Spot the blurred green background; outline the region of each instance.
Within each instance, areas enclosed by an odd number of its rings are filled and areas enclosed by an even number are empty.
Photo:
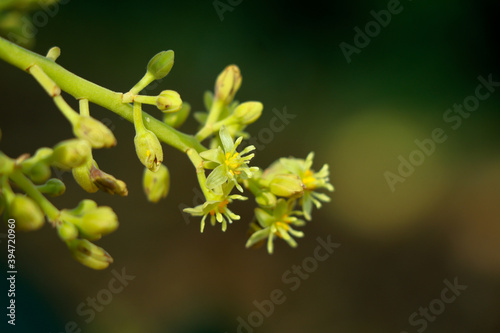
[[[134,153],[132,125],[104,109],[92,105],[90,114],[106,123],[119,139],[116,148],[94,152],[101,168],[127,182],[130,195],[124,198],[82,192],[68,172],[62,176],[69,189],[63,197],[52,200],[59,208],[72,207],[88,196],[103,205],[111,205],[120,218],[120,229],[98,242],[116,259],[106,271],[92,271],[75,262],[49,225],[37,232],[17,235],[18,295],[16,332],[65,332],[65,325],[73,320],[82,332],[166,332],[191,333],[238,332],[238,316],[247,319],[255,309],[254,301],[268,300],[273,289],[283,289],[286,299],[254,332],[415,332],[424,326],[409,323],[410,316],[440,297],[446,279],[469,287],[426,326],[425,332],[500,332],[500,172],[499,91],[493,93],[455,130],[442,119],[445,111],[475,92],[479,75],[500,81],[498,42],[498,1],[401,1],[403,9],[348,64],[338,44],[353,43],[356,25],[362,29],[373,18],[369,11],[386,9],[388,1],[243,1],[219,18],[212,1],[71,1],[60,5],[57,13],[37,30],[34,51],[44,54],[51,46],[59,46],[63,52],[57,63],[90,80],[115,91],[127,91],[142,76],[149,58],[159,51],[173,48],[177,58],[172,72],[150,95],[165,89],[174,89],[197,110],[202,110],[202,92],[213,89],[214,78],[227,64],[238,64],[244,79],[237,100],[261,100],[265,106],[263,117],[247,130],[255,135],[268,126],[276,108],[297,116],[256,154],[252,164],[265,167],[282,155],[305,158],[309,151],[316,151],[315,169],[328,162],[335,191],[331,194],[332,202],[313,212],[313,221],[303,228],[306,235],[296,250],[277,240],[275,254],[244,248],[253,209],[252,200],[234,205],[241,218],[222,233],[219,227],[209,228],[200,236],[198,219],[185,220],[178,207],[182,204],[192,206],[196,181],[191,163],[179,152],[165,147],[165,162],[173,176],[169,197],[155,205],[147,202],[141,188],[142,167]],[[50,146],[72,136],[69,125],[34,80],[17,69],[0,62],[1,150],[11,156],[34,152],[39,146]],[[435,128],[442,128],[448,137],[403,183],[397,183],[392,192],[383,174],[387,171],[397,173],[400,155],[407,159],[417,147],[414,141],[428,139]],[[317,237],[327,238],[342,245],[292,292],[281,277],[287,270],[313,255]],[[96,297],[122,268],[135,278],[88,322],[75,309],[89,297]],[[181,129],[194,134],[197,124],[192,118]],[[0,261],[6,262],[5,241]]]

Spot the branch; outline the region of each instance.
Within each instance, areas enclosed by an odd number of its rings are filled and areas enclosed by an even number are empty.
[[[89,81],[72,73],[50,59],[30,51],[8,41],[0,36],[0,58],[8,63],[25,71],[35,64],[39,66],[61,89],[77,99],[86,99],[111,111],[133,123],[133,109],[131,105],[122,103],[122,93],[112,91]],[[158,139],[185,153],[190,147],[199,152],[206,150],[193,136],[182,133],[169,126],[163,122],[143,112],[144,123],[146,128],[150,130],[157,135]]]

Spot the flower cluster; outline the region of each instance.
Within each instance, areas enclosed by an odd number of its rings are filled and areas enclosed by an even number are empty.
[[[15,218],[18,230],[30,231],[40,229],[47,221],[55,228],[60,239],[64,241],[74,258],[82,264],[94,269],[104,269],[114,260],[107,252],[93,243],[118,228],[118,219],[111,207],[99,206],[92,200],[84,198],[75,209],[57,209],[46,197],[63,195],[67,186],[59,179],[51,178],[51,167],[70,171],[77,184],[88,193],[100,191],[121,196],[129,195],[125,182],[100,169],[93,156],[93,149],[109,148],[115,146],[117,141],[110,129],[90,115],[89,102],[109,105],[109,109],[130,120],[135,128],[134,144],[137,157],[144,167],[143,178],[143,189],[149,202],[157,202],[168,195],[171,180],[169,171],[165,163],[161,140],[186,154],[195,168],[197,179],[205,199],[205,203],[183,210],[188,214],[201,218],[200,231],[204,231],[208,218],[211,225],[220,224],[222,231],[226,231],[229,224],[242,219],[229,206],[236,200],[248,200],[241,193],[246,191],[255,197],[255,220],[250,222],[250,235],[245,247],[253,247],[265,242],[269,253],[274,253],[274,239],[281,238],[292,247],[297,247],[297,239],[305,236],[299,229],[312,219],[313,206],[319,207],[330,199],[322,190],[333,191],[326,163],[319,171],[312,169],[314,154],[310,153],[305,159],[291,157],[279,159],[264,170],[252,165],[255,147],[251,145],[245,146],[242,140],[250,138],[245,128],[258,120],[263,111],[263,105],[257,101],[238,102],[235,97],[242,83],[241,73],[236,65],[227,66],[216,79],[214,92],[206,92],[204,96],[205,111],[195,112],[194,116],[201,126],[195,135],[184,134],[177,130],[188,118],[191,108],[175,90],[164,90],[156,96],[140,95],[144,88],[169,74],[174,64],[174,51],[161,51],[149,61],[144,76],[126,93],[111,92],[60,69],[56,62],[61,50],[54,46],[45,57],[51,61],[40,61],[27,51],[0,38],[0,50],[6,47],[16,49],[17,55],[30,59],[28,71],[41,85],[70,124],[75,137],[61,142],[50,148],[42,147],[31,156],[27,154],[12,158],[0,152],[0,213],[6,218]],[[67,83],[74,79],[79,103],[78,113],[63,98],[57,81]],[[164,114],[161,120],[143,112],[143,106],[152,105]],[[103,96],[113,102],[103,103]]]
[[[207,201],[196,207],[183,210],[193,216],[202,216],[200,232],[204,232],[206,216],[211,215],[211,224],[215,225],[216,221],[222,223],[222,230],[226,231],[228,223],[241,218],[227,207],[235,199],[247,199],[239,195],[230,193],[235,186],[241,193],[246,187],[254,196],[258,206],[255,210],[256,221],[250,224],[251,235],[245,247],[252,247],[267,239],[267,251],[273,254],[274,246],[273,242],[276,237],[281,238],[293,247],[297,246],[296,238],[303,237],[304,233],[293,228],[305,225],[311,218],[312,206],[321,207],[321,203],[330,201],[327,195],[317,191],[323,189],[333,192],[333,187],[329,182],[329,171],[326,163],[317,173],[312,167],[314,154],[310,153],[306,159],[288,158],[281,158],[264,171],[249,164],[254,155],[255,147],[250,145],[238,152],[237,148],[248,135],[245,131],[246,126],[256,121],[262,113],[262,104],[258,102],[237,103],[234,97],[241,84],[241,74],[236,66],[230,65],[217,78],[214,94],[205,93],[206,113],[194,113],[201,126],[196,136],[201,141],[210,137],[210,149],[197,153],[192,151],[189,155],[198,172],[199,183]],[[236,141],[232,139],[239,135]]]

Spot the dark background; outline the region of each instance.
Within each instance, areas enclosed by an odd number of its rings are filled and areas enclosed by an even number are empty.
[[[234,210],[243,217],[222,233],[218,226],[199,233],[199,220],[193,217],[187,224],[178,208],[181,203],[192,206],[196,182],[194,169],[182,153],[165,147],[165,162],[173,176],[169,197],[155,205],[147,202],[141,188],[142,167],[134,153],[132,124],[101,108],[91,105],[91,114],[109,125],[118,139],[118,147],[93,154],[102,169],[127,182],[130,194],[125,198],[83,192],[67,173],[62,176],[68,187],[67,194],[52,201],[60,208],[74,207],[82,198],[91,198],[100,204],[112,206],[120,220],[120,228],[97,243],[112,254],[116,262],[105,271],[93,271],[77,263],[49,225],[37,232],[17,235],[18,295],[16,332],[63,332],[67,322],[74,321],[83,332],[175,332],[184,333],[237,332],[237,317],[247,318],[255,308],[253,302],[269,299],[272,290],[283,289],[286,299],[254,332],[415,332],[422,326],[411,326],[408,317],[441,296],[445,279],[469,286],[424,331],[429,332],[500,332],[500,203],[499,95],[498,90],[455,130],[442,120],[446,110],[475,92],[479,75],[500,81],[498,42],[498,3],[494,1],[402,1],[403,10],[348,64],[338,45],[343,41],[353,45],[354,29],[374,20],[369,11],[386,9],[387,1],[316,1],[295,3],[287,1],[243,1],[220,20],[211,1],[88,1],[66,3],[37,31],[34,51],[44,54],[51,46],[59,46],[63,52],[57,62],[75,73],[112,90],[126,92],[140,78],[150,57],[162,50],[173,49],[177,58],[171,74],[150,94],[173,88],[197,110],[203,109],[202,92],[211,89],[218,72],[233,62],[242,70],[243,84],[237,97],[240,101],[259,100],[265,105],[264,114],[248,131],[255,135],[269,124],[275,107],[297,116],[256,155],[251,164],[265,167],[281,156],[305,157],[309,151],[316,151],[315,169],[328,162],[335,191],[331,194],[332,202],[313,212],[313,221],[303,228],[306,235],[296,250],[277,240],[275,254],[269,256],[264,249],[245,250],[247,227],[252,218],[253,201],[234,204]],[[33,79],[18,69],[0,62],[1,150],[11,156],[34,152],[40,146],[52,146],[72,135],[70,126]],[[399,154],[407,158],[417,147],[413,141],[429,138],[434,128],[442,128],[449,137],[402,183],[397,183],[393,193],[384,179],[384,171],[397,172]],[[314,253],[318,236],[342,244],[295,292],[282,279],[283,273]],[[88,323],[74,310],[89,297],[95,297],[122,268],[136,278]],[[191,117],[182,130],[194,134],[197,124]]]

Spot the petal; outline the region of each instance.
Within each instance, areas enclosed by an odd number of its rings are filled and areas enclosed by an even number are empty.
[[[303,212],[306,219],[306,220],[310,221],[311,219],[312,203],[312,199],[310,195],[311,194],[305,193],[303,198],[302,200]]]
[[[232,150],[233,154],[235,150],[236,152],[236,149],[242,141],[243,139],[243,137],[241,136],[239,137],[238,137],[234,144],[233,151]]]
[[[220,165],[212,171],[207,178],[205,184],[207,188],[212,189],[222,184],[227,181],[228,178],[225,167],[224,165]]]
[[[204,151],[199,154],[200,156],[201,157],[206,160],[219,163],[220,164],[224,162],[218,159],[219,154],[218,153],[218,149],[210,149],[205,151]]]
[[[262,209],[260,208],[256,208],[255,211],[255,215],[260,225],[265,228],[266,227],[270,226],[274,221],[274,217]]]
[[[202,219],[201,222],[200,229],[201,233],[203,233],[205,225],[205,220],[207,216],[207,214],[205,214]]]
[[[269,254],[272,254],[273,252],[274,247],[273,246],[273,242],[274,234],[270,234],[268,240],[267,245],[267,249]]]
[[[253,233],[247,241],[245,245],[246,248],[248,248],[257,243],[268,236],[269,235],[269,231],[266,227],[266,229],[262,229],[257,231]]]
[[[310,152],[306,158],[305,163],[304,169],[307,170],[309,170],[311,168],[313,161],[314,156],[314,152]]]
[[[280,162],[283,166],[286,169],[290,172],[296,175],[300,176],[300,175],[302,171],[301,163],[296,159],[292,158],[280,158],[279,160]]]
[[[256,149],[255,146],[251,145],[249,146],[248,146],[245,148],[240,152],[240,156],[252,151]]]
[[[220,129],[219,134],[221,142],[226,153],[232,151],[234,147],[234,143],[232,138],[230,134],[225,127],[226,126],[222,126]]]

